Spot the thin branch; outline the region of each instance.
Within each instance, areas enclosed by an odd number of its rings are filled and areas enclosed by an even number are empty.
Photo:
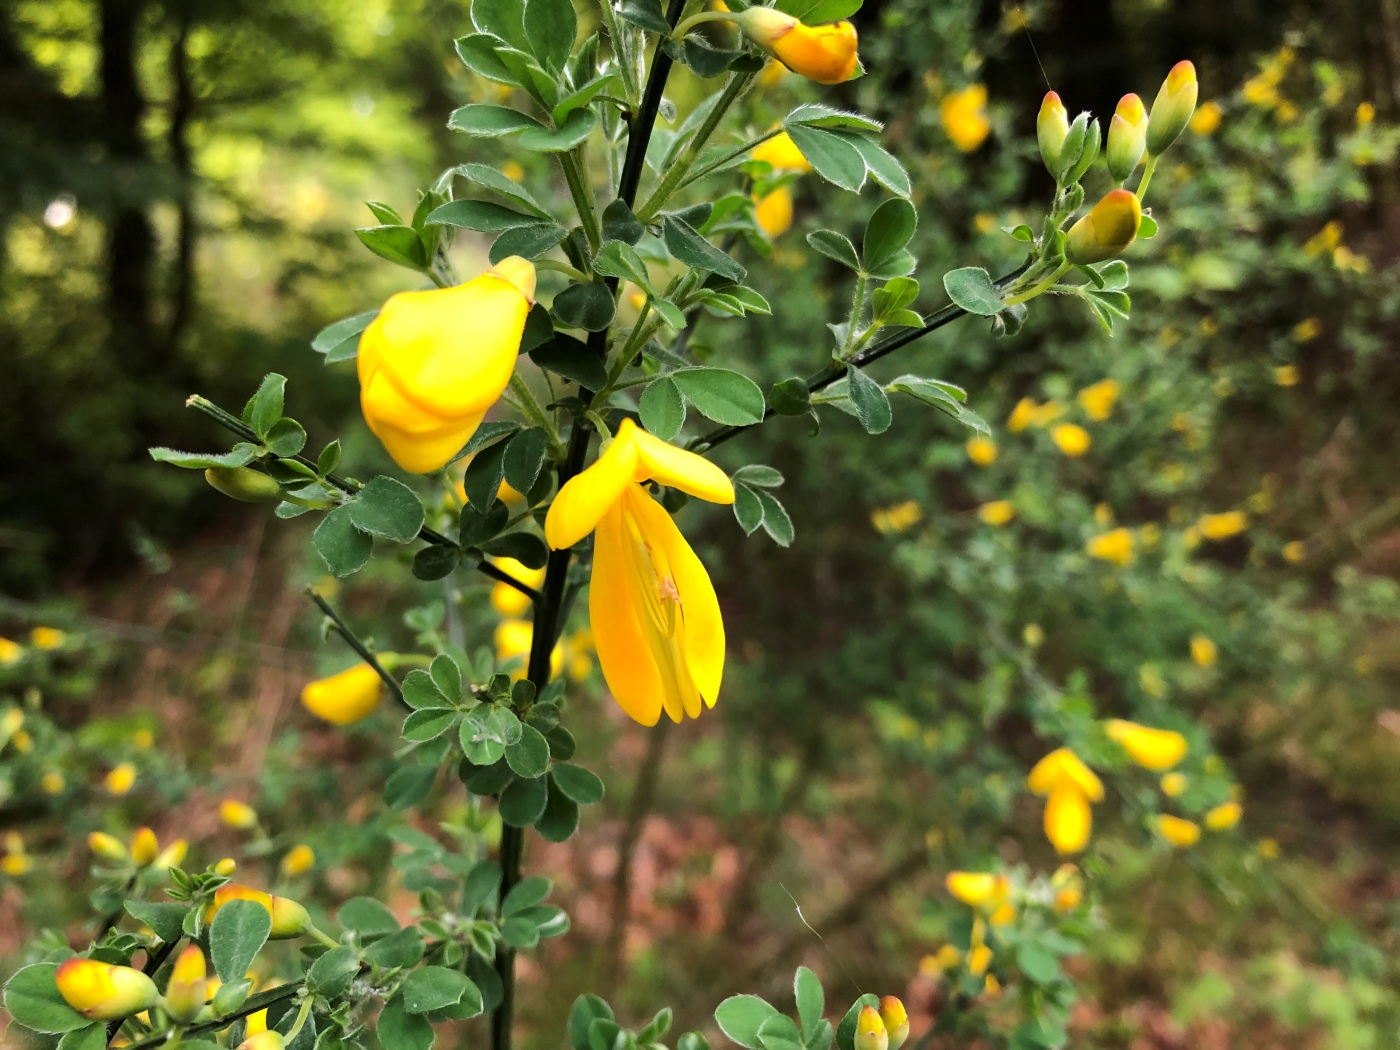
[[[307,588],[307,595],[332,622],[337,632],[348,645],[368,664],[372,667],[395,697],[404,707],[409,708],[400,685],[382,665],[374,654],[351,630],[345,622],[314,588]]]

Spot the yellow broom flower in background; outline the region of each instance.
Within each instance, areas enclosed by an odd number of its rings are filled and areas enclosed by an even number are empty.
[[[1101,802],[1104,796],[1103,785],[1097,776],[1068,748],[1059,748],[1041,759],[1028,775],[1027,785],[1034,794],[1048,797],[1044,818],[1044,832],[1060,854],[1079,852],[1087,845],[1092,826],[1091,802]]]
[[[296,844],[280,861],[279,867],[282,874],[288,877],[294,877],[309,871],[315,864],[315,855],[311,847],[305,844]]]
[[[225,798],[220,802],[219,813],[221,821],[229,827],[241,830],[249,830],[257,826],[259,817],[256,810],[251,806],[241,801],[231,798]]]
[[[367,424],[401,468],[411,473],[428,473],[447,465],[475,432],[486,412],[498,401],[513,374],[526,318],[535,297],[535,268],[531,262],[512,255],[473,280],[453,288],[405,292],[391,296],[360,339],[357,363],[363,413]]]
[[[793,141],[787,132],[783,132],[755,146],[750,155],[752,160],[766,162],[777,172],[790,172],[804,173],[812,171],[812,166]]]
[[[1009,880],[1002,874],[953,871],[945,877],[945,886],[953,897],[971,906],[996,908],[1006,901],[1009,890]]]
[[[9,666],[19,661],[23,656],[23,647],[11,639],[0,637],[0,666]]]
[[[1010,522],[1016,515],[1016,510],[1012,503],[1006,500],[998,500],[982,504],[978,511],[978,517],[983,523],[995,527],[1000,527]]]
[[[1105,722],[1105,730],[1108,736],[1122,746],[1132,760],[1142,767],[1155,772],[1163,772],[1180,762],[1187,754],[1188,744],[1184,735],[1173,731],[1158,729],[1119,719],[1113,719]]]
[[[1244,531],[1248,525],[1247,515],[1242,511],[1233,511],[1204,515],[1198,520],[1197,525],[1200,535],[1209,540],[1216,541],[1227,539]]]
[[[111,1021],[132,1015],[153,1006],[159,995],[157,988],[149,976],[131,967],[115,965],[87,958],[72,957],[59,964],[54,976],[55,985],[66,1003],[90,1021]]]
[[[1083,428],[1073,423],[1066,423],[1055,426],[1051,431],[1051,438],[1063,454],[1068,457],[1075,458],[1082,456],[1089,450],[1092,442],[1089,433]]]
[[[1192,636],[1190,643],[1190,650],[1193,661],[1200,667],[1209,667],[1214,665],[1218,657],[1218,646],[1208,637],[1199,633]]]
[[[1188,786],[1188,778],[1180,772],[1172,772],[1164,775],[1160,781],[1160,787],[1163,793],[1169,797],[1175,798],[1183,794]]]
[[[986,110],[988,95],[986,86],[979,83],[945,95],[940,104],[940,118],[946,132],[956,148],[968,154],[978,149],[986,139],[991,129]]]
[[[304,706],[316,717],[338,725],[348,725],[366,718],[375,711],[379,703],[383,683],[378,673],[368,664],[361,662],[337,674],[310,682],[302,690],[301,699]]]
[[[107,775],[104,782],[107,791],[114,796],[122,796],[128,793],[134,785],[137,777],[135,766],[129,762],[120,764],[112,769]]]
[[[670,516],[640,485],[649,479],[713,503],[733,503],[734,488],[724,472],[704,458],[661,441],[626,419],[599,459],[561,488],[546,517],[545,536],[552,549],[570,548],[591,532],[596,533],[589,601],[591,627],[601,669],[614,698],[628,715],[644,725],[655,725],[663,709],[673,721],[696,717],[716,700],[723,670],[725,649],[724,631],[717,598],[709,576]]]
[[[1134,555],[1135,541],[1132,532],[1126,528],[1120,527],[1091,538],[1086,545],[1087,554],[1095,558],[1107,561],[1122,567],[1130,563]]]
[[[992,439],[978,436],[969,439],[965,446],[968,457],[975,464],[982,467],[988,466],[995,462],[998,456],[998,446]]]
[[[1159,814],[1156,818],[1156,827],[1163,838],[1173,846],[1179,848],[1187,848],[1196,844],[1200,837],[1201,831],[1200,826],[1191,821],[1168,814]]]
[[[872,511],[870,520],[875,529],[883,534],[896,534],[906,531],[921,520],[923,516],[922,511],[917,502],[911,500]]]
[[[1110,418],[1119,392],[1119,385],[1114,379],[1104,379],[1081,390],[1078,395],[1078,400],[1086,415],[1091,421],[1100,422]]]
[[[506,583],[498,582],[493,587],[490,597],[492,607],[504,617],[519,617],[528,612],[532,604],[529,596]],[[530,569],[516,559],[508,557],[493,558],[494,565],[500,569],[531,588],[537,589],[542,585],[545,574],[545,568]]]
[[[67,637],[66,633],[58,629],[45,626],[38,626],[31,631],[31,641],[35,648],[43,650],[55,650],[61,648],[65,642]]]
[[[1234,827],[1241,819],[1243,810],[1241,804],[1236,801],[1229,801],[1213,808],[1205,814],[1204,821],[1207,828],[1214,831],[1227,830]]]
[[[793,221],[794,211],[794,204],[791,190],[785,185],[777,188],[760,198],[755,198],[754,218],[759,227],[770,240],[775,239],[790,229]]]

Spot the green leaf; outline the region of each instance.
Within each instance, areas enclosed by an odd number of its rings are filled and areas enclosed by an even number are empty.
[[[605,284],[591,282],[587,283],[574,282],[554,297],[551,313],[558,322],[568,327],[580,328],[591,332],[605,330],[611,322],[615,311],[614,297]]]
[[[413,576],[417,579],[425,581],[433,581],[442,579],[452,574],[456,569],[461,557],[461,551],[453,545],[433,544],[419,550],[414,557],[411,569]]]
[[[723,1033],[735,1043],[750,1050],[764,1050],[757,1033],[771,1017],[781,1016],[775,1008],[764,1000],[754,995],[742,994],[725,999],[716,1009],[714,1015],[716,1022]]]
[[[741,426],[761,422],[764,416],[765,404],[761,388],[746,376],[732,370],[708,367],[693,367],[676,370],[669,376],[685,397],[700,412],[708,418],[720,424]]]
[[[380,1013],[376,1027],[376,1035],[384,1050],[431,1050],[434,1039],[434,1032],[430,1023],[420,1016],[407,1013],[400,996],[395,996]]]
[[[823,128],[839,128],[877,134],[883,130],[883,124],[861,114],[837,109],[818,103],[810,103],[795,108],[784,120],[785,126],[802,125]],[[858,0],[840,0],[845,3],[853,3],[858,7]],[[809,25],[818,23],[809,22],[805,17],[801,19]],[[838,19],[846,16],[837,16]]]
[[[511,557],[519,561],[528,568],[537,569],[545,566],[548,556],[548,548],[540,537],[533,533],[515,531],[497,537],[484,544],[484,550],[493,556]]]
[[[488,257],[493,264],[513,255],[533,260],[539,258],[568,236],[568,231],[561,225],[554,223],[536,223],[519,226],[502,232],[492,244]]]
[[[848,136],[849,142],[861,156],[871,177],[884,188],[901,197],[908,198],[912,192],[912,185],[908,174],[900,162],[891,154],[872,139],[858,135]]]
[[[524,48],[528,46],[523,27],[521,0],[472,0],[471,9],[472,20],[478,29],[492,35],[516,48]]]
[[[364,567],[372,553],[372,541],[370,537],[357,529],[353,523],[350,506],[342,506],[328,513],[313,533],[313,545],[331,573],[337,577],[349,576]]]
[[[251,900],[233,900],[220,907],[210,927],[209,940],[209,951],[215,969],[222,982],[242,979],[267,940],[271,929],[271,917],[267,908],[260,902]]]
[[[544,778],[546,782],[547,803],[544,810],[535,822],[536,831],[548,841],[559,843],[567,841],[576,831],[579,823],[579,809],[577,803],[564,794],[554,779]]]
[[[633,247],[623,239],[607,240],[595,257],[592,264],[595,272],[630,281],[651,295],[655,294],[645,262]]]
[[[435,739],[447,731],[457,716],[456,710],[427,709],[411,712],[404,721],[401,732],[404,739],[417,742],[423,742]]]
[[[607,374],[602,360],[581,341],[568,335],[558,334],[552,339],[530,352],[530,358],[539,367],[552,372],[589,390],[599,390],[607,383]]]
[[[106,1024],[100,1023],[93,1023],[84,1028],[77,1029],[65,1033],[58,1042],[56,1050],[104,1050],[107,1044]],[[190,1042],[182,1042],[181,1046],[190,1047]]]
[[[756,495],[763,509],[762,526],[772,539],[781,546],[786,547],[792,543],[795,533],[791,520],[781,503],[767,491],[748,489]]]
[[[401,986],[401,994],[405,1011],[411,1014],[420,1014],[446,1007],[460,1002],[472,983],[463,973],[440,966],[425,966],[410,973]]]
[[[423,958],[425,951],[424,939],[418,927],[411,925],[401,930],[397,930],[366,948],[364,952],[365,960],[382,969],[394,969],[416,965]]]
[[[516,775],[523,778],[532,779],[543,775],[549,766],[549,747],[543,735],[532,726],[524,725],[518,742],[506,748],[505,757],[508,764]]]
[[[585,83],[560,100],[552,109],[551,116],[556,125],[565,122],[572,112],[588,106],[596,96],[605,92],[616,93],[620,90],[620,79],[614,74],[609,73],[595,78]]]
[[[583,994],[578,997],[571,1007],[567,1023],[567,1032],[569,1040],[575,1050],[589,1050],[589,1033],[594,1020],[614,1020],[613,1010],[601,997],[590,994]]]
[[[825,1006],[824,991],[820,980],[813,971],[804,966],[799,966],[795,974],[794,981],[795,1001],[803,1033],[810,1042],[823,1018]]]
[[[1046,985],[1055,981],[1060,975],[1059,967],[1055,956],[1034,942],[1026,941],[1019,945],[1016,956],[1017,967],[1026,978],[1038,985]]]
[[[595,804],[601,801],[605,792],[603,781],[591,771],[581,766],[565,763],[557,763],[551,771],[551,775],[559,790],[568,798],[579,804]]]
[[[611,241],[619,241],[629,246],[634,245],[639,241],[645,232],[645,228],[627,203],[618,197],[606,206],[602,216],[602,232],[605,243]],[[641,270],[644,280],[646,271],[643,263]],[[620,277],[627,274],[614,274]],[[636,283],[645,285],[641,280]]]
[[[469,504],[476,506],[479,512],[484,512],[496,499],[504,473],[503,459],[508,442],[500,441],[476,453],[467,467],[463,479],[464,491]]]
[[[945,273],[943,280],[945,290],[954,303],[970,313],[983,316],[991,316],[1003,310],[1005,306],[987,271],[979,267],[965,267]]]
[[[865,229],[863,245],[863,257],[866,267],[872,271],[878,270],[905,248],[914,235],[917,225],[917,214],[912,204],[901,198],[896,197],[881,204],[872,215]]]
[[[780,471],[769,466],[756,464],[742,466],[732,474],[732,478],[735,482],[761,488],[773,488],[780,487],[784,482],[784,477]]]
[[[867,166],[861,151],[855,143],[861,136],[843,134],[820,128],[803,125],[796,125],[787,129],[796,146],[817,172],[828,181],[846,190],[857,192],[863,187],[867,172]]]
[[[757,1034],[758,1039],[765,1050],[804,1050],[804,1045],[796,1024],[792,1019],[782,1014],[778,1014],[764,1021]]]
[[[524,226],[543,225],[538,215],[517,211],[489,201],[463,199],[451,201],[437,208],[428,215],[426,221],[427,225],[444,225],[484,232],[498,232]]]
[[[1127,263],[1120,259],[1110,261],[1097,268],[1097,273],[1101,283],[1101,287],[1110,290],[1119,290],[1126,289],[1129,285],[1129,269]]]
[[[465,66],[472,71],[490,80],[513,86],[519,86],[518,82],[511,71],[501,60],[497,52],[500,43],[499,39],[488,33],[474,33],[457,38],[454,42],[455,51]]]
[[[806,239],[811,246],[820,253],[857,272],[861,270],[860,260],[853,244],[843,235],[837,232],[823,229],[808,234]]]
[[[359,969],[360,964],[355,949],[342,945],[331,949],[317,959],[307,974],[308,989],[319,996],[332,997],[341,995],[348,989]]]
[[[912,273],[917,267],[917,260],[908,250],[900,250],[877,265],[867,263],[866,270],[870,277],[879,280],[888,280],[906,276]]]
[[[469,104],[456,109],[449,118],[448,128],[478,137],[499,137],[531,129],[548,133],[547,129],[537,120],[512,108],[483,104]]]
[[[257,445],[246,442],[239,442],[230,452],[222,454],[203,454],[182,452],[164,447],[155,447],[148,450],[153,461],[165,463],[186,469],[205,469],[216,466],[231,467],[242,467],[252,462],[258,453]]]
[[[735,486],[735,498],[733,509],[736,519],[747,535],[751,535],[763,524],[764,512],[763,505],[756,490],[751,489],[741,483]]]
[[[428,672],[420,669],[416,669],[409,672],[403,681],[401,686],[405,701],[414,710],[448,709],[453,706],[454,701],[445,696]]]
[[[385,802],[391,809],[400,810],[409,808],[423,801],[431,790],[437,770],[431,767],[411,766],[403,766],[390,775],[385,785],[384,794]]]
[[[550,70],[558,72],[567,60],[572,49],[577,31],[577,18],[572,0],[526,0],[523,16],[523,30],[532,52],[538,60]]]
[[[272,428],[282,417],[283,412],[286,378],[280,374],[269,373],[262,381],[257,391],[244,408],[243,419],[255,432],[260,440],[265,439]]]
[[[1090,298],[1118,317],[1124,319],[1128,319],[1131,309],[1131,301],[1129,295],[1124,291],[1091,289],[1086,293]]]
[[[349,504],[350,520],[359,531],[400,543],[406,543],[415,539],[425,520],[422,503],[412,489],[390,477],[381,475],[372,479]]]
[[[397,264],[420,272],[426,270],[428,263],[426,250],[417,231],[407,226],[386,225],[355,230],[357,237],[373,252],[380,257]]]
[[[55,979],[57,964],[41,963],[20,968],[4,985],[4,1006],[16,1022],[35,1032],[53,1034],[76,1031],[87,1027],[92,1023],[70,1007],[58,991]]]
[[[515,827],[525,827],[535,823],[543,814],[548,800],[548,792],[545,777],[533,779],[517,779],[511,782],[502,793],[499,803],[500,816],[505,824]]]
[[[1156,236],[1159,231],[1159,225],[1151,215],[1142,214],[1138,230],[1138,237],[1144,239],[1149,239]]]
[[[660,0],[623,0],[617,10],[618,17],[632,24],[652,32],[665,36],[670,34],[671,28],[662,10]]]
[[[677,215],[666,215],[663,221],[663,238],[668,251],[678,260],[696,269],[712,272],[736,282],[743,280],[747,272],[744,267],[724,252],[707,241],[696,228]]]
[[[669,326],[678,331],[687,327],[687,320],[681,309],[668,299],[653,297],[648,300],[651,306]]]
[[[494,537],[506,526],[510,516],[507,506],[501,501],[495,500],[489,506],[469,504],[463,508],[459,517],[459,542],[464,546],[479,546]]]
[[[124,902],[124,909],[134,918],[148,926],[161,941],[170,943],[181,937],[184,918],[191,906],[185,904],[164,902],[147,902],[128,900]]]
[[[680,390],[672,378],[664,375],[659,377],[648,386],[639,399],[639,416],[644,429],[665,441],[670,441],[680,430],[684,423],[686,410]]]
[[[400,925],[388,907],[378,900],[370,897],[356,897],[345,902],[340,908],[337,914],[337,920],[342,926],[357,931],[363,941],[398,932]]]
[[[520,147],[529,150],[543,152],[562,152],[571,149],[587,138],[597,124],[597,115],[591,109],[578,109],[569,113],[563,124],[554,129],[547,129],[542,126],[527,129],[518,140]]]
[[[777,0],[775,7],[780,10],[797,18],[808,25],[819,25],[848,18],[861,8],[863,0]]]
[[[771,389],[769,399],[775,412],[782,415],[793,416],[806,415],[811,409],[810,393],[804,380],[793,377],[776,383]]]
[[[541,471],[548,446],[548,435],[541,427],[531,427],[518,433],[508,441],[503,459],[504,479],[520,493],[527,493],[534,485]]]
[[[501,916],[512,917],[543,902],[548,896],[552,888],[550,880],[540,877],[529,877],[522,880],[512,887],[501,905]]]
[[[361,313],[334,323],[324,328],[316,335],[311,344],[313,350],[325,355],[338,347],[343,343],[360,335],[378,315],[379,311],[375,309]]]
[[[458,175],[479,186],[508,199],[521,210],[542,220],[553,221],[553,216],[525,187],[488,165],[471,163],[455,167],[447,174]]]
[[[859,421],[869,434],[879,434],[888,429],[892,421],[892,415],[887,395],[881,386],[858,368],[848,368],[849,386],[849,396]]]

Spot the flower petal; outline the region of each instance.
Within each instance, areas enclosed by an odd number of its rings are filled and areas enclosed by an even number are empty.
[[[553,549],[564,549],[572,546],[597,527],[600,521],[618,502],[627,486],[633,483],[637,460],[637,450],[634,442],[623,439],[628,421],[625,421],[616,438],[592,465],[567,482],[559,492],[549,510],[545,524],[546,540]]]
[[[594,644],[605,680],[615,700],[630,717],[646,726],[655,726],[661,714],[663,689],[660,675],[639,617],[642,596],[633,594],[628,572],[624,545],[627,541],[620,502],[614,501],[597,523],[589,599],[590,618]]]
[[[727,475],[717,466],[700,455],[669,444],[640,429],[627,430],[629,419],[620,427],[618,440],[622,440],[624,432],[634,440],[638,455],[636,481],[653,480],[660,484],[678,489],[700,499],[719,504],[732,504],[735,498],[733,486]]]
[[[1092,815],[1088,801],[1080,790],[1072,784],[1064,783],[1052,792],[1044,814],[1044,828],[1046,835],[1059,853],[1064,854],[1079,852],[1087,845],[1091,831]]]

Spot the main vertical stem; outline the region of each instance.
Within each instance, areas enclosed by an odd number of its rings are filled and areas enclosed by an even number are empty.
[[[551,551],[547,562],[545,579],[535,606],[533,636],[527,671],[529,680],[541,691],[550,681],[551,655],[559,633],[572,550]],[[645,155],[673,63],[659,42],[655,50],[641,106],[630,125],[628,145],[619,187],[619,196],[630,207],[634,205],[644,167]],[[502,1001],[492,1015],[492,1050],[511,1050],[515,991],[514,950],[498,944],[495,965],[502,987]],[[498,894],[501,901],[520,880],[524,845],[524,829],[503,826],[499,854],[502,878]],[[557,473],[560,488],[582,470],[593,432],[583,420],[576,420],[571,429],[568,445]],[[600,358],[606,358],[609,331],[590,333],[587,346]],[[674,28],[686,6],[686,0],[670,0],[666,18]],[[610,292],[616,292],[617,278],[606,279]],[[593,393],[582,389],[579,394],[586,403]]]

